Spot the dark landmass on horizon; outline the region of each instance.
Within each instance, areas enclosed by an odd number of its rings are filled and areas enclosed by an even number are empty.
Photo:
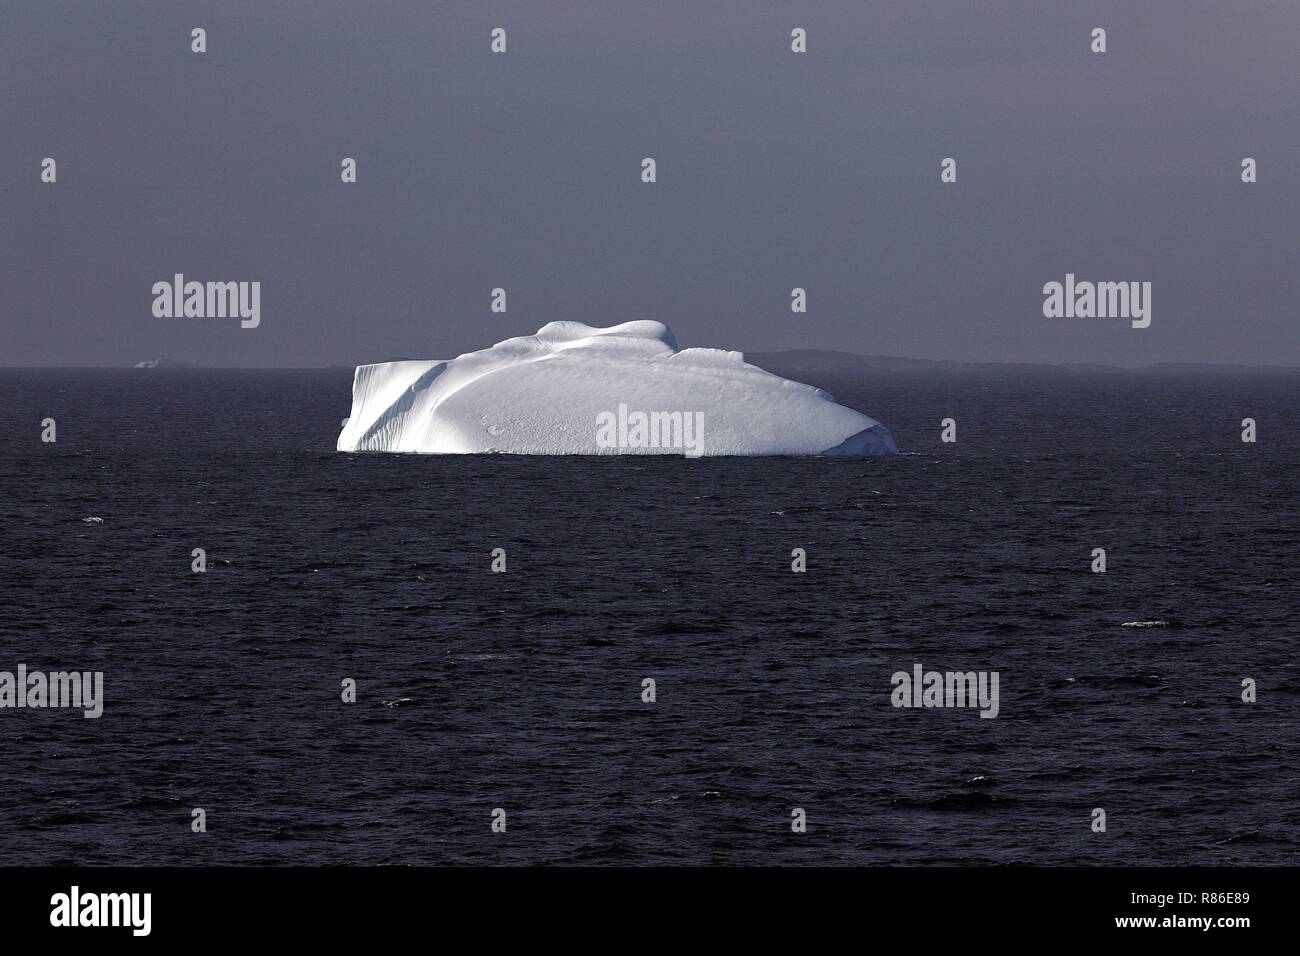
[[[1057,371],[1071,373],[1156,373],[1209,372],[1223,374],[1259,374],[1300,372],[1300,367],[1280,365],[1249,365],[1226,363],[1160,362],[1131,367],[1083,363],[1029,363],[967,362],[864,355],[837,351],[808,349],[765,352],[745,352],[746,361],[764,368],[826,372],[850,372],[867,370],[881,372],[918,372],[945,371],[963,373],[988,371],[1025,372]]]

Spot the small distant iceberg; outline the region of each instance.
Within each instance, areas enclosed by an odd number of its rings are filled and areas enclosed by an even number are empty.
[[[198,362],[163,358],[142,361],[137,363],[132,367],[152,369],[156,368],[169,369],[192,369],[200,367]]]
[[[837,403],[826,391],[779,377],[745,362],[741,352],[702,348],[679,349],[671,331],[661,322],[644,320],[603,328],[572,322],[552,322],[533,335],[508,339],[491,347],[448,360],[398,361],[356,367],[350,418],[343,420],[337,450],[442,454],[506,453],[544,455],[664,454],[720,456],[802,455],[884,455],[898,452],[894,441],[884,424]]]

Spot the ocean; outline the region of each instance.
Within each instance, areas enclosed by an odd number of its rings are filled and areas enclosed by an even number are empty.
[[[351,370],[270,371],[0,369],[0,669],[103,671],[103,717],[66,709],[0,709],[0,851],[6,864],[1295,864],[1300,846],[1300,689],[1295,612],[1300,605],[1297,375],[1004,370],[797,374],[890,427],[903,455],[865,460],[384,456],[335,453],[340,420],[349,414]],[[893,707],[891,674],[923,669],[998,672],[1000,710]],[[941,420],[956,419],[956,443],[940,442]],[[1244,417],[1257,420],[1258,441],[1241,442]],[[1092,574],[1093,548],[1106,549],[1107,572]],[[43,418],[56,419],[57,442],[41,442]],[[491,572],[493,548],[506,550],[506,573]],[[793,549],[805,549],[807,572],[791,572]],[[191,571],[194,548],[206,550],[206,572]],[[1255,681],[1257,700],[1243,702],[1243,679]]]

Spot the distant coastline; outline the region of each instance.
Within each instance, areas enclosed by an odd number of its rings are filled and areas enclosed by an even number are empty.
[[[1177,374],[1181,373],[1260,374],[1300,373],[1300,366],[1270,365],[1248,365],[1225,363],[1162,362],[1133,367],[1080,363],[966,362],[863,355],[855,353],[826,350],[788,350],[746,353],[746,360],[764,367],[770,365],[787,369],[803,369],[827,372],[847,372],[867,370],[881,372],[915,372],[944,371],[962,373],[1002,371],[1031,373],[1036,372],[1134,374]]]

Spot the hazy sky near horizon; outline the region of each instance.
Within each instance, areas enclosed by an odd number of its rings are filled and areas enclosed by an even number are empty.
[[[1066,2],[1062,0],[819,0],[805,3],[612,0],[217,2],[6,0],[0,20],[0,365],[124,365],[162,356],[217,366],[311,366],[453,356],[564,319],[604,325],[640,318],[665,321],[682,344],[756,350],[807,348],[966,361],[1095,362],[1123,365],[1176,361],[1300,364],[1300,3],[1293,0]],[[1137,330],[1121,319],[1045,319],[1042,286],[1070,272],[1082,280],[1152,282],[1152,325]],[[179,273],[198,281],[261,281],[261,326],[242,330],[237,319],[155,318],[152,286]],[[491,28],[507,29],[508,53],[489,52]],[[807,289],[808,313],[791,313],[791,288]],[[808,30],[808,53],[790,52],[792,28]],[[1090,52],[1090,30],[1106,28],[1108,53]],[[207,53],[190,52],[192,27],[207,29]],[[507,289],[507,313],[489,311],[492,288]],[[342,158],[357,159],[358,182],[340,182]],[[1239,164],[1256,158],[1259,182],[1242,184]],[[57,159],[57,183],[40,182],[42,158]],[[939,182],[944,157],[957,159],[957,183]],[[641,158],[655,158],[658,182],[641,183]]]

